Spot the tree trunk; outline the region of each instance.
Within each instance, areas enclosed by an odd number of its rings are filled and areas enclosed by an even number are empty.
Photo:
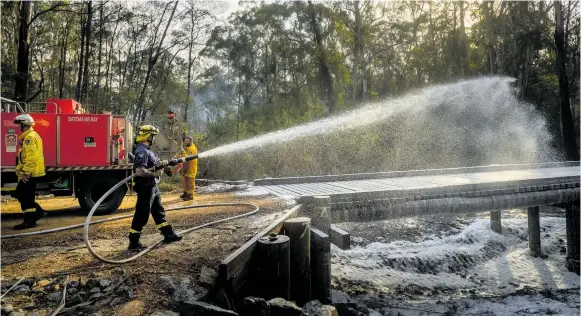
[[[66,69],[66,63],[68,44],[69,32],[70,20],[67,19],[65,26],[64,33],[63,45],[61,49],[61,54],[59,62],[59,98],[63,99],[64,95],[63,92],[65,83]]]
[[[17,101],[26,101],[29,72],[30,35],[29,32],[29,23],[31,19],[33,4],[31,1],[22,1],[20,4],[20,23],[18,43],[17,74],[15,78],[15,86],[14,99]]]
[[[315,41],[317,58],[319,66],[319,79],[322,84],[322,90],[327,107],[330,113],[335,112],[335,103],[333,83],[329,68],[327,62],[324,45],[319,22],[317,20],[317,10],[311,1],[308,1],[308,6],[310,18],[309,20]]]
[[[148,62],[148,66],[145,79],[137,104],[138,111],[136,113],[139,117],[142,122],[146,119],[147,111],[142,109],[145,98],[145,93],[150,80],[153,69],[160,55],[161,48],[174,15],[179,1],[176,1],[161,38],[158,46],[155,52],[153,52],[155,43],[156,42],[152,43],[151,51]],[[163,19],[163,16],[159,19]]]
[[[85,25],[82,21],[84,20],[81,16],[81,41],[79,59],[79,65],[78,72],[77,83],[75,91],[75,99],[78,101],[82,100],[81,99],[81,90],[83,78],[83,68],[85,49]]]
[[[485,9],[485,16],[487,21],[488,49],[488,54],[489,70],[491,74],[497,74],[496,47],[496,35],[494,29],[494,13],[493,8],[494,2],[484,2],[483,5]]]
[[[104,3],[100,5],[99,14],[99,41],[98,48],[97,75],[96,86],[95,90],[97,94],[97,100],[99,100],[99,102],[95,102],[95,104],[99,103],[100,106],[101,104],[102,96],[104,96],[100,93],[101,73],[102,52],[102,48],[103,26],[103,11]]]
[[[556,68],[559,79],[560,111],[560,126],[567,160],[572,161],[579,161],[579,154],[576,143],[574,125],[570,108],[568,79],[567,76],[565,64],[566,58],[565,53],[564,32],[563,17],[561,3],[560,1],[555,1],[555,21],[556,23],[554,35],[556,54]]]
[[[467,75],[468,64],[467,63],[467,36],[465,32],[465,25],[464,21],[465,17],[465,12],[464,1],[459,1],[460,7],[460,28],[459,33],[460,41],[460,53],[459,51],[460,59],[460,75],[463,77]]]
[[[85,58],[83,74],[83,80],[81,98],[81,103],[86,103],[88,96],[88,87],[90,79],[89,66],[90,57],[91,53],[90,42],[91,38],[92,14],[92,1],[88,1],[87,6],[87,21],[85,25]],[[96,104],[93,108],[93,113],[96,113]]]
[[[359,74],[359,64],[361,60],[361,56],[360,55],[361,51],[360,47],[361,23],[361,16],[360,12],[359,1],[353,1],[354,9],[354,17],[355,21],[354,38],[354,52],[353,75],[353,101],[356,102],[358,94],[359,78],[358,80]]]

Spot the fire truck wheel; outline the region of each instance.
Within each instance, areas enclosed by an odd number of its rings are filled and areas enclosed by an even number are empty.
[[[85,210],[89,212],[99,199],[112,187],[120,181],[110,177],[96,177],[84,183],[80,188],[78,197],[80,206]],[[121,187],[106,198],[100,205],[95,212],[97,214],[109,214],[118,209],[121,204],[126,193],[126,187]]]

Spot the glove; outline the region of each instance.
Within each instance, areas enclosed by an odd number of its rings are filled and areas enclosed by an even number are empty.
[[[166,166],[163,170],[166,175],[170,177],[172,176],[172,172],[171,168],[167,167]]]
[[[169,164],[168,160],[163,160],[159,162],[159,167],[162,168],[167,167]]]

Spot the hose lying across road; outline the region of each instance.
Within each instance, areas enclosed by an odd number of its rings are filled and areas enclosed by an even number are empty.
[[[97,259],[103,262],[111,264],[122,264],[130,262],[142,256],[164,241],[161,239],[137,254],[129,258],[121,260],[113,260],[102,257],[96,253],[90,243],[89,236],[89,225],[94,224],[118,220],[126,218],[133,217],[133,214],[112,217],[91,222],[92,217],[98,207],[107,197],[121,186],[133,179],[137,175],[133,174],[118,183],[107,191],[95,204],[87,216],[84,224],[77,224],[46,230],[1,236],[0,239],[14,238],[35,235],[51,233],[77,228],[84,227],[84,241],[90,253]],[[257,205],[246,203],[220,203],[216,204],[201,204],[186,206],[175,207],[166,209],[166,211],[172,211],[197,208],[212,207],[244,206],[254,208],[250,212],[214,221],[190,228],[176,233],[177,235],[182,236],[199,229],[235,219],[252,215],[258,212],[259,208]]]

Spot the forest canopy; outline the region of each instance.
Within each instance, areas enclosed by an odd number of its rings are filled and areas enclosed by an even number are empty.
[[[579,1],[555,2],[533,1],[387,1],[383,2],[335,1],[313,1],[223,2],[183,0],[135,2],[115,1],[2,1],[2,41],[2,96],[26,102],[41,102],[47,98],[74,98],[93,111],[106,110],[140,120],[172,110],[185,119],[201,150],[312,121],[359,107],[367,102],[400,95],[414,89],[481,76],[498,75],[515,78],[520,99],[533,104],[546,119],[557,144],[569,159],[578,159],[580,42]]]

